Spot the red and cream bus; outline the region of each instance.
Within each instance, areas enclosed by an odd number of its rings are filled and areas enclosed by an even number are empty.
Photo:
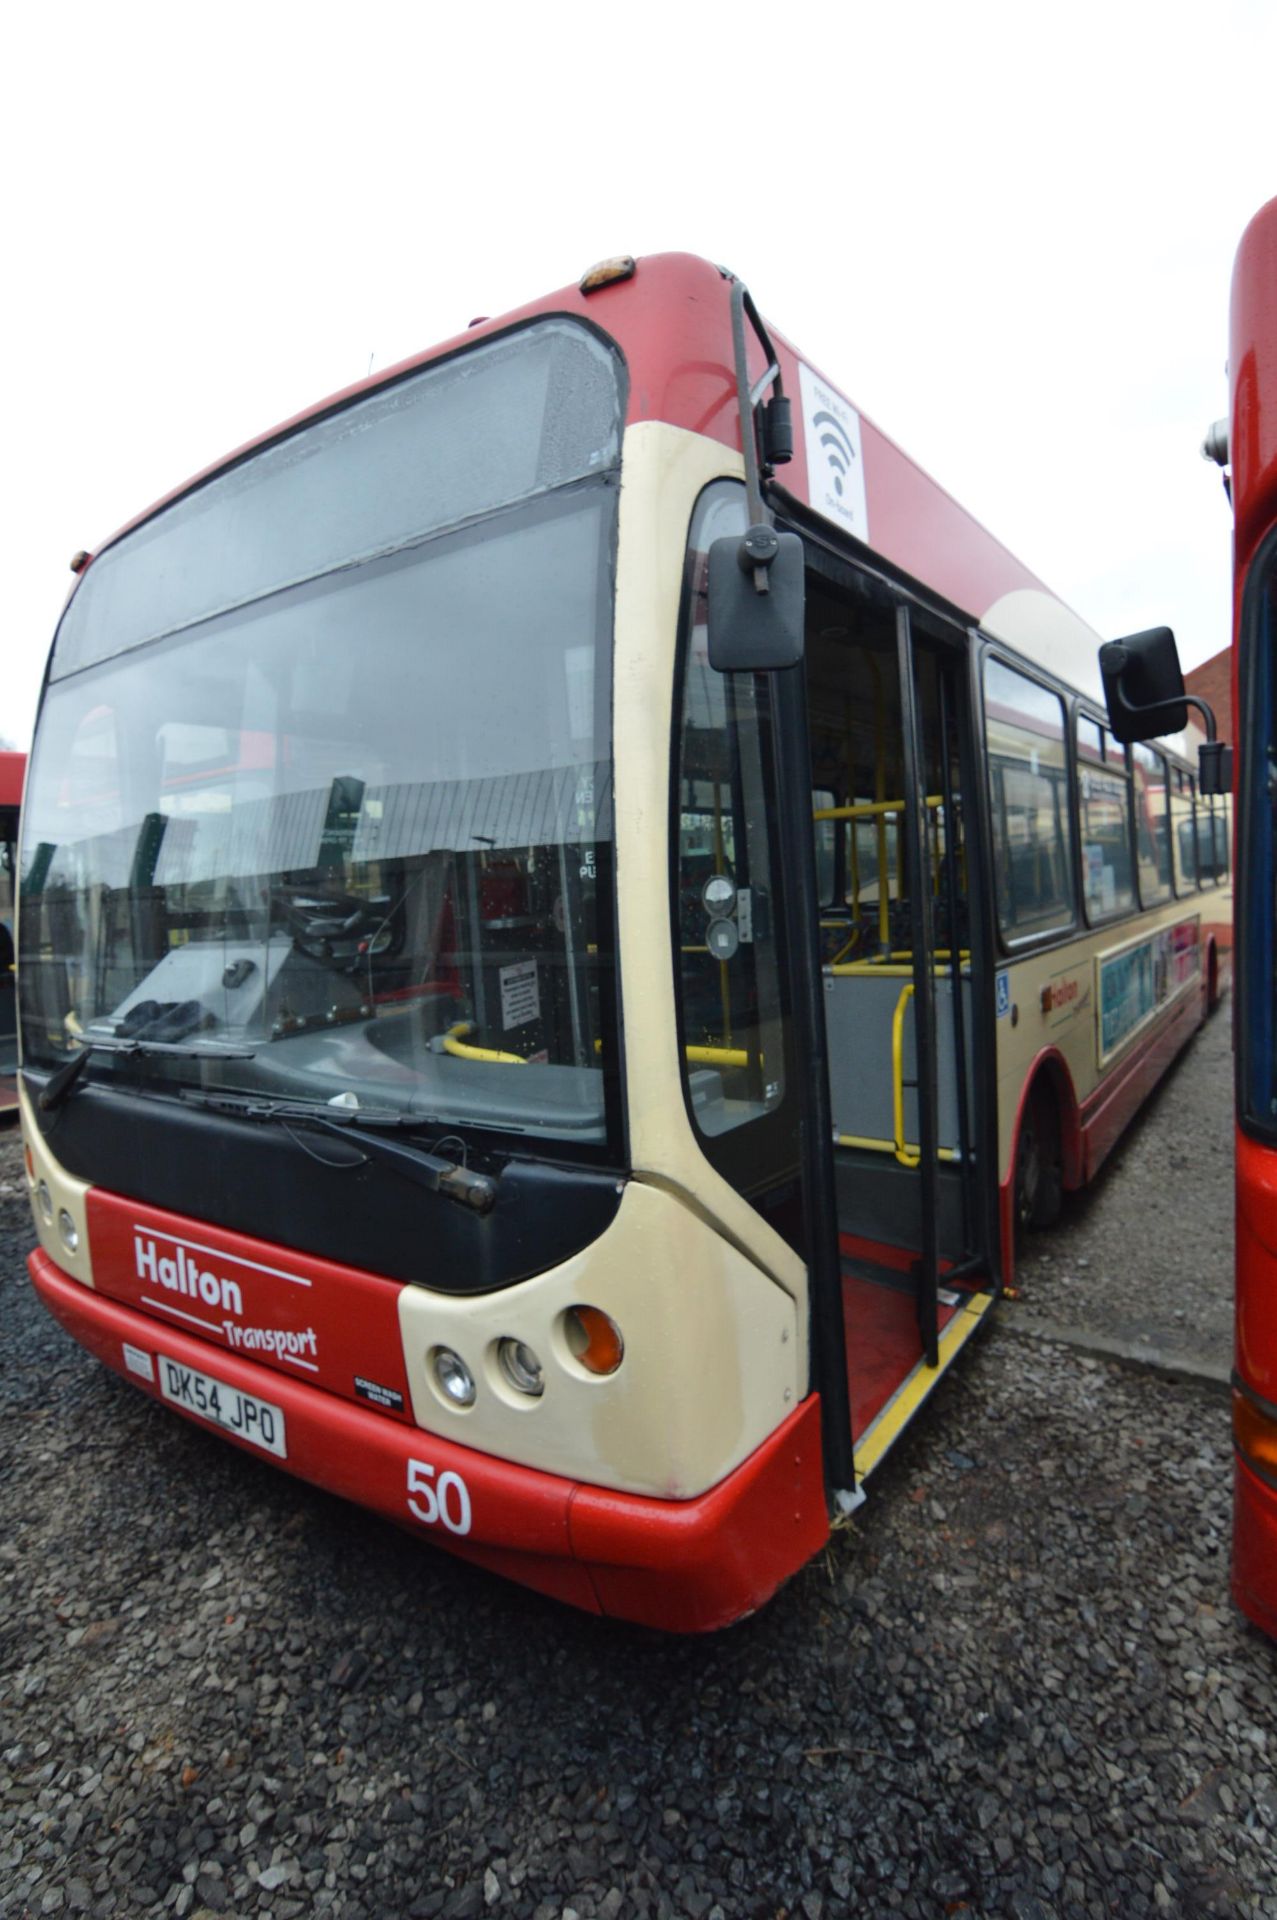
[[[1236,1340],[1233,1403],[1235,1458],[1233,1593],[1238,1604],[1255,1624],[1277,1637],[1277,1018],[1277,951],[1274,924],[1277,853],[1277,199],[1254,218],[1239,245],[1232,286],[1230,341],[1231,407],[1228,438],[1234,518],[1234,575],[1237,838],[1236,1046],[1238,1107],[1237,1152]]]
[[[18,829],[26,756],[13,750],[0,752],[0,1116],[14,1116],[18,1105],[16,1014],[16,976],[15,917]]]
[[[679,1630],[714,1628],[755,1608],[819,1547],[1012,1276],[1017,1225],[1043,1224],[1096,1168],[1147,1090],[1204,1016],[1212,972],[1197,848],[1205,813],[1187,764],[1160,748],[1118,749],[1098,699],[1094,634],[759,317],[740,282],[696,258],[614,260],[575,285],[327,401],[166,497],[83,564],[52,649],[24,808],[20,933],[24,1127],[38,1244],[30,1270],[48,1309],[108,1366],[193,1420],[482,1564],[584,1608]]]

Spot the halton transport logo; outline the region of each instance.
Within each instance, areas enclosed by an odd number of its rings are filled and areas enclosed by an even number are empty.
[[[183,1299],[189,1305],[180,1307],[171,1299],[144,1299],[144,1303],[221,1336],[231,1349],[268,1355],[312,1371],[317,1371],[318,1345],[314,1327],[302,1329],[242,1324],[245,1310],[242,1287],[237,1280],[203,1265],[198,1255],[220,1258],[212,1250],[134,1225],[135,1274],[139,1282]],[[264,1266],[259,1271],[309,1289],[309,1279]],[[221,1315],[216,1322],[189,1310],[197,1305]],[[248,1270],[257,1263],[235,1261]]]

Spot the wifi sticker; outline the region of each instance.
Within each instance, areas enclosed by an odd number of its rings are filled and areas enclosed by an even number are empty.
[[[800,363],[800,374],[810,505],[845,528],[866,543],[869,537],[859,414],[835,391],[807,366]]]

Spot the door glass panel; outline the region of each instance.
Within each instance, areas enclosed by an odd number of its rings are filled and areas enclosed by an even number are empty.
[[[707,1136],[723,1135],[777,1110],[785,1094],[784,1041],[778,942],[781,937],[768,803],[771,780],[768,684],[764,675],[721,674],[709,666],[706,615],[707,556],[712,540],[745,530],[744,494],[734,483],[710,488],[697,507],[690,536],[689,579],[676,779],[675,918],[676,955],[686,1086],[695,1124]]]

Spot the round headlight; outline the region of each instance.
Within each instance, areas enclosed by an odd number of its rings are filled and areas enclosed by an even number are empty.
[[[441,1394],[448,1403],[458,1408],[467,1408],[474,1404],[476,1390],[474,1378],[466,1364],[456,1352],[443,1346],[435,1350],[431,1362],[435,1381]]]
[[[36,1189],[39,1208],[46,1223],[52,1226],[54,1215],[54,1208],[51,1194],[47,1181],[41,1178]]]
[[[532,1397],[539,1397],[544,1391],[544,1379],[542,1365],[535,1351],[525,1343],[512,1336],[500,1339],[498,1347],[498,1361],[505,1378],[517,1391]]]
[[[61,1208],[58,1214],[58,1229],[63,1244],[68,1254],[74,1254],[78,1247],[78,1231],[73,1218],[66,1208]]]

